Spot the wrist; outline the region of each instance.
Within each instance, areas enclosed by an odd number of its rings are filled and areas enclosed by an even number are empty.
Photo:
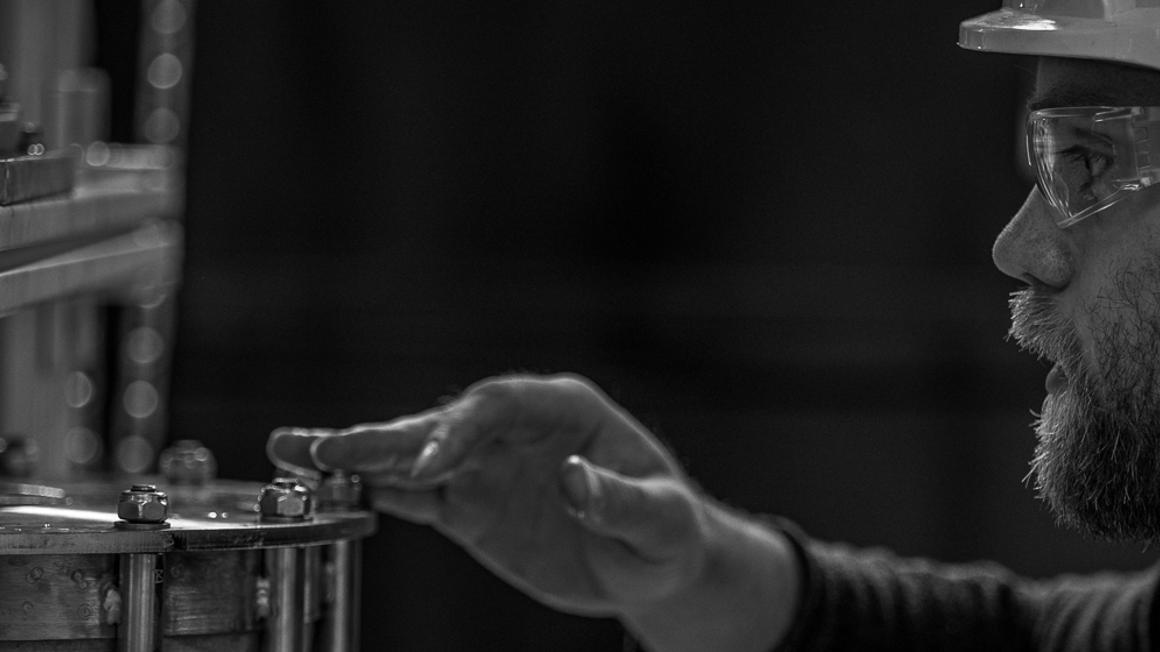
[[[684,650],[755,651],[772,649],[788,630],[797,608],[801,572],[796,554],[785,535],[755,520],[705,499],[702,504],[700,559],[693,566],[695,573],[681,587],[660,599],[624,611],[621,619],[653,650],[671,652]]]

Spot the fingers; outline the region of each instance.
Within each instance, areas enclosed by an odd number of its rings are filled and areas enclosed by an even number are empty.
[[[496,383],[484,383],[471,389],[462,397],[449,405],[436,417],[437,423],[431,430],[410,472],[411,478],[419,480],[434,480],[460,465],[481,444],[493,436],[512,418],[514,394]]]
[[[381,424],[366,424],[339,431],[329,429],[279,428],[272,433],[267,444],[267,455],[278,468],[300,475],[309,475],[337,469],[361,472],[369,492],[372,506],[377,510],[422,524],[434,524],[438,519],[443,503],[441,491],[431,483],[410,480],[407,475],[423,443],[438,422],[428,413]]]
[[[313,443],[321,438],[332,435],[333,431],[325,429],[291,428],[279,428],[272,432],[267,443],[267,456],[275,467],[299,475],[309,475],[318,473],[318,469],[312,459],[311,450]]]
[[[448,405],[418,415],[380,424],[359,425],[345,430],[290,428],[274,430],[268,444],[268,455],[276,466],[297,473],[309,473],[334,469],[371,472],[399,472],[408,468],[410,477],[425,484],[443,480],[483,444],[502,434],[509,436],[518,431],[526,438],[545,437],[559,428],[589,431],[606,416],[610,406],[589,382],[573,376],[562,375],[551,377],[513,376],[486,380],[474,385],[461,397]]]
[[[310,443],[308,452],[312,466],[325,470],[340,469],[350,471],[387,474],[400,472],[411,467],[432,430],[439,426],[438,410],[418,415],[399,419],[387,423],[361,425],[316,438]]]
[[[436,423],[430,419],[434,411],[379,424],[364,424],[341,430],[325,428],[278,428],[271,433],[267,443],[267,454],[274,466],[292,473],[308,475],[338,469],[353,471],[396,471],[403,465],[408,467],[414,460],[423,442]]]
[[[469,388],[462,397],[449,405],[438,414],[439,423],[431,432],[410,473],[414,479],[434,480],[457,468],[483,445],[501,436],[511,444],[525,444],[563,432],[590,433],[611,413],[611,406],[588,381],[569,375],[559,375],[550,377],[512,376],[485,380]]]
[[[689,493],[677,482],[668,478],[630,478],[596,466],[580,456],[570,456],[561,466],[559,479],[561,491],[569,510],[580,524],[593,533],[621,540],[635,549],[641,556],[664,559],[670,550],[683,546],[696,531],[696,516]]]

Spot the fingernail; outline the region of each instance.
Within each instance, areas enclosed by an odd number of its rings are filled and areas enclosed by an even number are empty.
[[[566,499],[566,507],[571,514],[580,520],[591,516],[593,508],[599,504],[600,498],[600,487],[597,479],[581,456],[571,456],[565,461],[562,476],[562,489]]]
[[[306,429],[300,428],[284,428],[275,429],[267,440],[266,449],[267,457],[277,469],[288,471],[294,474],[308,474],[313,469],[310,469],[291,462],[286,458],[301,459],[303,450],[301,443],[305,438],[307,433]]]
[[[335,470],[334,466],[323,460],[324,455],[320,452],[323,446],[331,447],[329,444],[323,444],[330,440],[327,438],[320,438],[311,443],[310,448],[310,454],[314,463],[320,470],[329,472]]]
[[[587,502],[587,485],[582,464],[579,457],[571,456],[564,463],[561,474],[561,489],[565,499],[565,507],[574,518],[581,519],[585,517],[584,507]]]
[[[433,461],[440,449],[440,440],[431,440],[427,442],[414,463],[409,474],[411,478],[415,478],[431,465]]]

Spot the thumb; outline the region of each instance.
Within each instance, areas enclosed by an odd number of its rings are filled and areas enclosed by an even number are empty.
[[[668,478],[631,478],[594,465],[583,457],[574,455],[565,460],[560,469],[560,484],[565,503],[578,522],[592,533],[618,539],[636,549],[639,553],[649,557],[664,557],[670,549],[682,547],[695,533],[695,520],[691,494],[677,482]]]

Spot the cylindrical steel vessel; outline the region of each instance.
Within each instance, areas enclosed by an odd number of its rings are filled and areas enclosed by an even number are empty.
[[[160,519],[155,514],[134,523],[118,500],[127,485],[138,491],[144,485],[137,478],[130,482],[94,482],[62,485],[66,499],[51,491],[0,501],[0,651],[59,652],[344,652],[357,649],[359,541],[375,532],[375,515],[352,509],[332,510],[325,505],[300,516],[263,518],[257,510],[261,484],[236,482],[167,486],[162,479],[149,479],[168,500],[168,513]]]

